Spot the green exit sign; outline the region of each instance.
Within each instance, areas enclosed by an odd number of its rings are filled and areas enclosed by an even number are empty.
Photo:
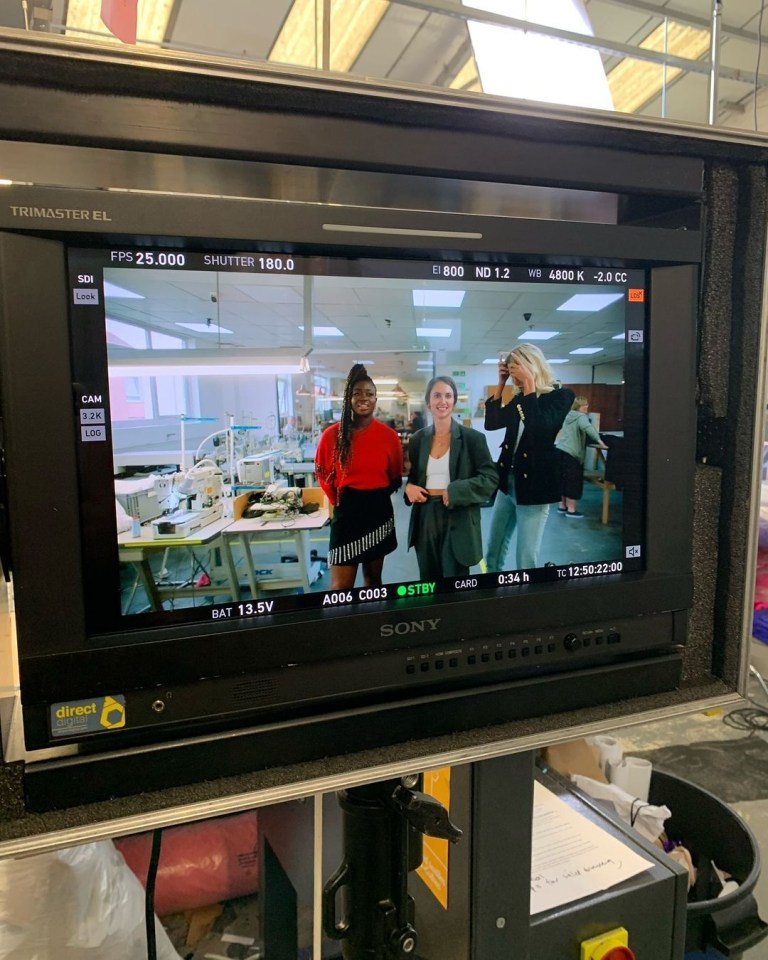
[[[466,371],[464,370],[455,370],[451,372],[454,378],[458,377],[462,377],[466,376]]]

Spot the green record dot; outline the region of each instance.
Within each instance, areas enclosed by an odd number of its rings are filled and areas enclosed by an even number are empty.
[[[405,596],[407,593],[407,589],[404,585],[400,585],[399,587],[398,585],[397,592],[398,596]]]

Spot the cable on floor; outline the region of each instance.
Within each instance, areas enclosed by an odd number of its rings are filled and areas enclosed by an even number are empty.
[[[723,723],[731,728],[741,730],[748,731],[752,733],[760,731],[768,731],[768,711],[755,707],[747,707],[734,710],[723,716]]]

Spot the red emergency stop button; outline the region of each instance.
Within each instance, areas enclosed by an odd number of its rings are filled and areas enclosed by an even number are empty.
[[[628,946],[620,945],[609,948],[608,952],[602,955],[599,960],[637,960],[634,953]]]

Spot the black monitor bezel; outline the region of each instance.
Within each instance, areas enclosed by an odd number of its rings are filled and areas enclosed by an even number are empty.
[[[338,656],[339,618],[336,610],[295,619],[291,625],[273,628],[273,656],[243,645],[247,624],[237,624],[227,638],[217,637],[215,656],[211,657],[211,631],[177,640],[166,630],[147,631],[147,645],[35,655],[35,639],[64,633],[78,640],[86,635],[81,585],[79,509],[72,438],[75,428],[71,378],[60,358],[68,356],[65,259],[63,241],[8,233],[0,239],[0,260],[5,281],[2,292],[4,316],[46,317],[47,327],[31,345],[3,332],[4,372],[3,405],[9,473],[9,501],[23,700],[27,707],[110,692],[117,685],[126,690],[201,681],[201,663],[211,677],[251,673],[281,664],[285,640],[291,640],[291,658],[321,662]],[[647,479],[646,570],[609,583],[560,584],[556,595],[547,585],[491,601],[505,605],[493,619],[503,623],[505,610],[513,615],[517,629],[539,626],[545,606],[547,624],[566,627],[574,621],[574,598],[578,599],[579,623],[606,616],[627,617],[689,609],[692,601],[691,548],[695,421],[695,350],[697,265],[660,266],[649,247],[644,260],[610,257],[610,236],[623,228],[605,228],[592,256],[606,266],[647,268],[651,277],[648,410],[649,437]],[[378,634],[380,625],[398,621],[397,611],[356,611],[354,632],[345,629],[344,653],[352,658],[389,646]],[[487,610],[478,616],[483,599],[452,603],[436,599],[417,607],[420,612],[440,610],[454,635],[488,634]],[[66,556],[53,592],[40,583],[40,543],[46,544],[47,556]],[[32,424],[48,423],[46,450],[30,455],[27,432]],[[56,506],[49,504],[50,490],[44,480],[50,463],[57,464]],[[561,223],[559,249],[568,249],[568,234],[575,236],[580,225]],[[434,251],[436,257],[449,259],[458,255],[458,248]],[[88,234],[69,234],[70,243],[87,244]],[[561,265],[584,257],[582,233],[579,258],[556,257]],[[313,624],[311,634],[295,629],[302,619]],[[689,236],[679,260],[691,260]],[[431,681],[426,688],[439,693],[440,681]],[[367,248],[383,252],[379,238]],[[423,258],[423,248],[410,253]]]

